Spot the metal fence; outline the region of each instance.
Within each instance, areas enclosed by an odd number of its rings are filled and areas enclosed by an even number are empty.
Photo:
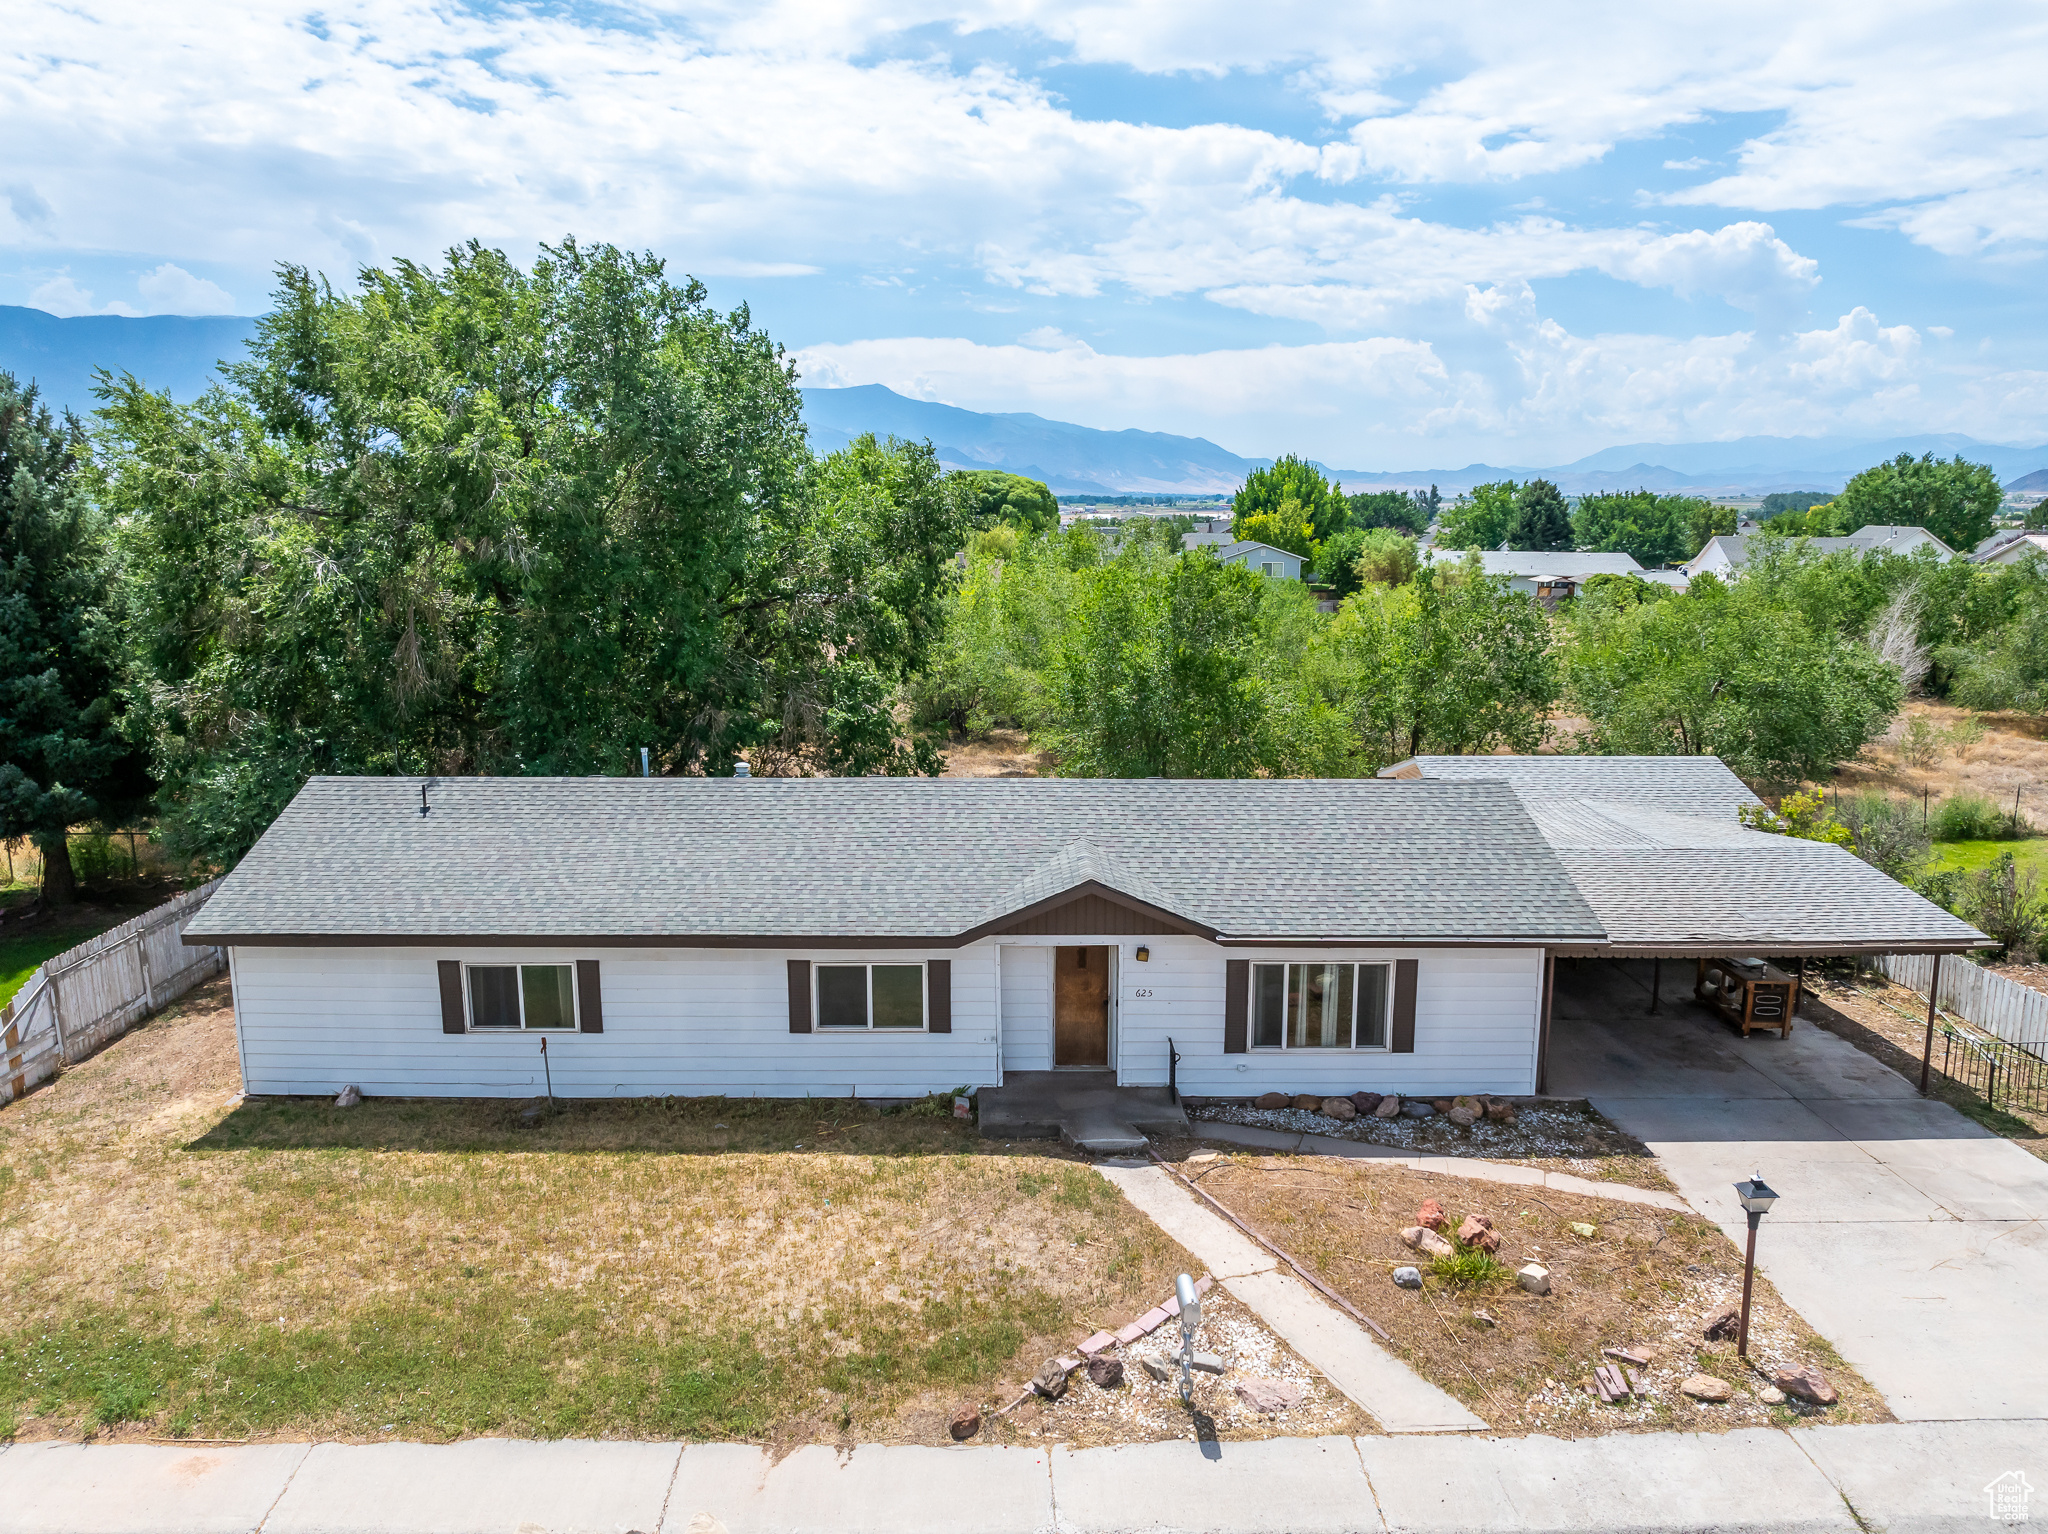
[[[1932,1067],[1982,1097],[1988,1104],[2048,1109],[2048,995],[1986,971],[1960,954],[1941,958],[1936,1008],[1947,1015],[1937,1017],[1931,1060]],[[1927,997],[1935,963],[1930,955],[1894,955],[1879,957],[1875,967],[1891,979]]]
[[[0,1105],[12,1100],[53,1077],[62,1066],[79,1063],[133,1026],[220,971],[226,961],[224,948],[183,946],[182,932],[219,884],[215,879],[43,963],[0,1013]]]

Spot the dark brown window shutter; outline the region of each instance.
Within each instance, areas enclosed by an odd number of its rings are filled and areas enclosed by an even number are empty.
[[[466,1032],[466,1018],[463,994],[462,967],[460,961],[438,960],[438,971],[443,1033],[460,1034]]]
[[[812,1031],[810,974],[811,966],[809,961],[789,960],[788,965],[789,999],[789,1032],[806,1034]]]
[[[951,1033],[950,985],[951,965],[950,960],[934,960],[927,963],[928,989],[927,1009],[928,1031],[934,1033]]]
[[[602,1033],[604,1029],[602,1008],[599,960],[578,960],[576,966],[578,1011],[581,1033]]]
[[[1249,979],[1250,960],[1228,960],[1226,964],[1226,975],[1223,1052],[1227,1054],[1246,1053],[1248,1044]]]
[[[1415,1049],[1416,996],[1418,960],[1404,959],[1395,962],[1390,1053],[1414,1053]]]

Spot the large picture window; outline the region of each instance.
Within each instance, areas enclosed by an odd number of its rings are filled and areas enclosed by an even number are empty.
[[[816,1017],[820,1029],[922,1029],[926,1027],[926,973],[924,964],[820,964],[816,966]]]
[[[578,1025],[573,965],[562,964],[484,965],[466,965],[470,1028],[475,1029],[574,1029]]]
[[[1255,1048],[1296,1049],[1386,1049],[1390,966],[1385,964],[1294,963],[1251,965],[1251,1045]]]

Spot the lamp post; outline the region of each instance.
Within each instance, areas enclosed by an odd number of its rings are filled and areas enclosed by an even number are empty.
[[[1738,1356],[1747,1361],[1747,1351],[1756,1237],[1761,1218],[1772,1207],[1778,1196],[1764,1181],[1759,1170],[1750,1181],[1736,1183],[1734,1187],[1748,1220],[1748,1233],[1738,1345]]]
[[[1176,1296],[1178,1303],[1178,1318],[1182,1335],[1182,1347],[1179,1359],[1181,1374],[1180,1392],[1184,1403],[1192,1401],[1192,1365],[1194,1354],[1194,1338],[1201,1321],[1200,1299],[1191,1276],[1184,1273],[1176,1278]]]

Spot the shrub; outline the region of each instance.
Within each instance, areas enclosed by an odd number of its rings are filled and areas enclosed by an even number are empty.
[[[1454,1252],[1451,1256],[1434,1258],[1432,1269],[1438,1279],[1453,1287],[1482,1287],[1504,1282],[1512,1276],[1509,1270],[1489,1253],[1477,1246],[1469,1246],[1452,1237]]]
[[[1948,749],[1957,757],[1966,757],[1971,749],[1982,742],[1985,737],[1986,729],[1981,718],[1969,713],[1951,724],[1944,733],[1943,738]]]
[[[2020,962],[2031,962],[2036,958],[2044,928],[2048,928],[2048,907],[2040,897],[2037,875],[2030,869],[2021,873],[2011,852],[2006,852],[1992,865],[1976,873],[1969,881],[1964,898],[1965,915],[1984,933],[2004,944],[2006,958]]]
[[[1914,881],[1912,887],[1926,899],[1951,911],[1956,911],[1962,903],[1967,873],[1960,869],[1945,869],[1925,875]]]
[[[1991,800],[1981,795],[1958,793],[1944,800],[1934,813],[1931,829],[1932,839],[1940,841],[1986,840],[2000,838],[2008,828],[2008,819]]]
[[[1744,806],[1738,812],[1738,819],[1746,826],[1766,832],[1842,846],[1852,846],[1853,831],[1827,810],[1822,790],[1815,788],[1783,796],[1776,812],[1761,806]]]
[[[76,876],[80,884],[103,885],[128,876],[131,870],[130,860],[126,848],[117,848],[111,836],[103,831],[70,837],[70,854]]]
[[[1926,767],[1933,763],[1943,743],[1943,733],[1925,714],[1914,714],[1900,735],[1898,749],[1901,759],[1913,767]]]
[[[1839,806],[1839,818],[1854,837],[1852,850],[1861,858],[1893,879],[1908,883],[1927,858],[1931,843],[1918,806],[1880,793],[1867,793],[1854,796]]]

